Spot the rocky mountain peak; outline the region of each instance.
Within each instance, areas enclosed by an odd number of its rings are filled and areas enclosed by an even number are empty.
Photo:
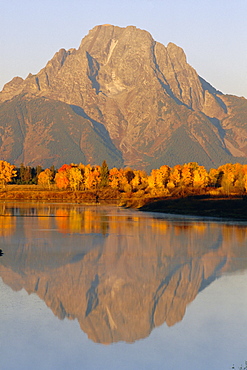
[[[183,49],[175,44],[171,42],[169,42],[167,46],[167,51],[171,60],[173,60],[173,62],[183,65],[187,64],[187,61],[185,53]]]
[[[153,39],[147,31],[131,26],[125,28],[111,25],[97,25],[82,40],[78,49],[59,50],[40,72],[35,75],[30,75],[24,80],[16,78],[6,85],[0,95],[0,102],[4,103],[19,96],[28,96],[34,99],[43,97],[51,102],[62,102],[73,107],[74,117],[69,113],[72,121],[78,119],[78,111],[80,117],[87,120],[94,129],[101,127],[99,135],[107,136],[106,141],[111,143],[121,155],[125,165],[148,169],[164,164],[174,165],[178,162],[196,161],[208,167],[231,160],[235,152],[243,158],[247,156],[246,133],[243,140],[236,142],[235,137],[239,137],[239,133],[232,131],[225,131],[224,124],[235,115],[238,103],[234,103],[199,76],[193,67],[188,64],[183,49],[173,43],[169,43],[166,47]],[[13,157],[5,147],[0,152],[4,158],[16,162],[20,157]],[[174,146],[180,151],[178,155],[173,155]],[[51,116],[48,120],[55,121]],[[183,148],[183,153],[178,146]]]

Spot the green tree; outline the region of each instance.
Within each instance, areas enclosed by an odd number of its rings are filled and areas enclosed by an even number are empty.
[[[42,167],[39,165],[38,165],[35,170],[36,174],[35,175],[34,181],[37,185],[38,181],[38,177],[39,175],[42,171]]]
[[[107,164],[105,160],[104,160],[101,166],[100,173],[101,178],[100,185],[101,187],[105,187],[109,185],[109,169]]]
[[[20,173],[19,175],[20,179],[20,183],[23,184],[27,184],[31,183],[32,179],[32,174],[31,167],[29,166],[25,166],[23,165],[25,164],[21,163],[20,168]]]
[[[25,169],[25,167],[23,163],[21,163],[20,167],[19,176],[21,185],[22,184],[24,183]]]

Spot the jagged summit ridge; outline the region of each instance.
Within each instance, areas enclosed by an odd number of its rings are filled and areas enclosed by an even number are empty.
[[[240,98],[226,96],[214,88],[196,73],[194,68],[187,63],[186,56],[182,48],[172,43],[165,46],[155,41],[148,32],[132,26],[124,28],[111,25],[100,25],[93,28],[82,40],[78,49],[60,50],[37,75],[30,75],[24,80],[17,77],[5,85],[0,95],[0,102],[6,106],[12,98],[25,99],[33,99],[44,98],[54,102],[62,102],[74,107],[73,113],[90,122],[93,127],[101,127],[114,147],[120,154],[121,160],[126,165],[148,169],[156,167],[164,163],[172,165],[189,161],[196,161],[208,167],[216,166],[229,161],[236,161],[247,156],[246,137],[246,126],[236,129],[232,123],[232,117],[238,114],[238,106],[244,104],[244,113],[242,108],[241,115],[244,114],[244,124],[246,124],[246,100],[240,104]],[[1,147],[0,154],[15,163],[21,159],[10,155]],[[79,147],[79,151],[84,152],[84,147]],[[242,135],[241,141],[235,139]],[[50,152],[51,162],[54,155]],[[13,121],[2,125],[10,124],[14,125]],[[78,119],[71,116],[71,121]]]
[[[29,75],[25,81],[18,78],[18,87],[21,88],[21,92],[29,92],[40,95],[47,93],[52,95],[52,90],[59,90],[55,85],[65,83],[65,74],[68,82],[77,83],[82,91],[85,86],[83,82],[75,73],[72,81],[68,81],[70,76],[69,70],[73,72],[81,67],[82,71],[87,75],[97,93],[101,92],[110,95],[112,85],[122,84],[122,88],[114,90],[113,94],[135,85],[140,80],[147,84],[149,77],[156,77],[161,85],[166,88],[166,92],[171,94],[189,107],[199,108],[203,107],[203,90],[198,76],[195,70],[187,64],[185,53],[181,48],[172,43],[168,44],[167,48],[161,44],[155,42],[149,33],[132,26],[124,28],[108,25],[94,27],[85,38],[84,37],[78,50],[72,48],[68,51],[61,49],[37,75]],[[5,100],[5,93],[10,86],[14,87],[12,83],[8,83],[4,87],[0,100]],[[12,97],[18,94],[20,89],[12,89]],[[97,90],[96,84],[101,85],[101,90]],[[16,85],[16,77],[12,82]],[[74,58],[68,58],[71,54]],[[144,70],[139,68],[145,66]],[[190,88],[191,93],[187,94]],[[74,68],[76,63],[78,67]]]

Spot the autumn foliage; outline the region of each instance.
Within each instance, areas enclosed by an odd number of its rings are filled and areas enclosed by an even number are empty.
[[[247,192],[247,165],[235,164],[226,164],[216,169],[211,169],[208,171],[202,166],[195,162],[188,163],[171,167],[163,165],[158,169],[153,169],[149,175],[145,172],[140,170],[133,170],[130,168],[113,168],[109,170],[105,161],[101,166],[95,165],[95,166],[80,164],[63,165],[58,171],[54,179],[55,184],[58,189],[80,190],[84,191],[91,190],[96,190],[103,187],[108,187],[119,191],[123,193],[135,194],[137,196],[169,196],[171,195],[184,196],[191,194],[199,194],[207,192],[217,192],[225,195],[229,195],[233,193],[239,194],[243,194]]]
[[[1,160],[0,161],[0,185],[1,187],[5,187],[7,183],[11,182],[13,177],[17,176],[16,175],[16,173],[15,166],[8,163],[8,162]]]
[[[44,187],[48,187],[50,190],[52,179],[52,173],[50,169],[45,169],[45,170],[39,173],[38,178],[38,184]]]
[[[73,191],[97,191],[104,188],[137,198],[148,197],[172,196],[183,197],[188,195],[201,194],[212,194],[226,196],[233,195],[242,195],[247,193],[247,165],[226,163],[218,168],[214,168],[207,170],[202,166],[195,162],[186,163],[182,165],[178,164],[173,167],[164,164],[159,169],[153,169],[149,175],[145,171],[139,170],[134,170],[130,168],[113,168],[109,169],[105,161],[101,165],[79,164],[65,164],[55,172],[50,169],[41,170],[38,175],[38,185],[45,189]],[[3,186],[12,181],[16,174],[15,167],[4,161],[0,161],[0,184]]]

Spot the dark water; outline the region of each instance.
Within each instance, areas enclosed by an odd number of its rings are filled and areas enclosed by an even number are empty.
[[[144,213],[122,209],[112,206],[86,206],[59,204],[16,203],[0,203],[0,248],[3,253],[0,257],[0,305],[1,309],[0,326],[0,370],[41,369],[231,369],[233,364],[240,366],[247,358],[247,224],[227,223]]]

